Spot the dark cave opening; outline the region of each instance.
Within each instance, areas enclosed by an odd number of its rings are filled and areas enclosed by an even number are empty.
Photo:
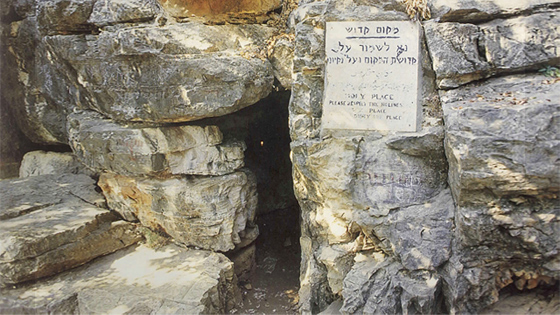
[[[244,140],[247,146],[245,153],[245,167],[249,169],[256,175],[259,203],[256,222],[259,228],[260,234],[256,241],[256,266],[246,277],[242,277],[239,282],[243,297],[243,304],[236,311],[240,313],[259,313],[263,314],[278,313],[297,313],[297,295],[299,288],[299,276],[301,253],[299,241],[300,233],[300,209],[293,192],[292,167],[290,156],[290,141],[288,119],[288,105],[290,97],[290,91],[272,92],[269,97],[239,112],[219,118],[208,120],[207,124],[217,124],[225,136]]]

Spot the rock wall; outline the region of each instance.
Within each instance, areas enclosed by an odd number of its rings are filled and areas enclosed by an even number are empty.
[[[237,278],[250,274],[255,262],[255,241],[259,233],[255,220],[258,201],[256,176],[244,166],[245,140],[251,129],[220,127],[208,119],[233,114],[266,98],[275,87],[274,66],[268,58],[267,43],[280,29],[254,21],[269,21],[279,14],[270,12],[282,7],[281,1],[246,1],[232,5],[225,1],[190,2],[172,1],[73,0],[25,1],[13,0],[1,4],[12,16],[3,26],[12,77],[3,76],[10,105],[20,128],[33,141],[40,144],[69,146],[73,153],[31,152],[25,155],[19,179],[3,181],[0,190],[7,198],[0,203],[1,249],[0,312],[63,312],[80,313],[103,312],[224,313],[233,309],[239,301]],[[127,275],[113,274],[104,263],[89,261],[129,246],[126,259],[145,263],[144,269]],[[87,263],[81,271],[69,271],[58,276],[66,288],[62,290],[44,280],[34,283],[24,283],[57,274]],[[143,234],[145,243],[158,247],[172,239],[178,245],[155,250],[135,246]],[[80,181],[97,183],[82,194],[71,189]],[[38,289],[49,292],[50,300],[24,298],[26,294],[33,296]],[[48,182],[67,194],[62,197],[48,194]],[[101,195],[104,203],[93,205],[83,194]],[[167,287],[173,295],[147,291],[151,288]],[[223,15],[230,21],[240,18],[237,24],[223,24],[217,19]],[[100,308],[97,301],[120,297]],[[161,276],[161,268],[168,268],[173,276]],[[273,63],[287,63],[285,53]],[[239,119],[254,123],[254,116],[246,119],[240,114]],[[123,280],[131,286],[118,291]],[[175,288],[170,283],[178,278],[183,278]],[[100,288],[96,276],[104,279]],[[117,254],[105,258],[110,262]]]
[[[302,210],[302,254],[300,304],[302,313],[321,312],[334,300],[340,300],[337,311],[344,313],[450,313],[476,312],[498,300],[500,290],[514,281],[519,289],[530,289],[558,280],[558,234],[560,207],[558,203],[558,154],[558,80],[537,73],[538,69],[559,63],[558,1],[539,1],[521,6],[503,1],[428,1],[433,18],[423,22],[422,81],[423,123],[418,133],[372,132],[323,129],[321,120],[325,62],[325,21],[409,20],[405,1],[302,1],[292,16],[295,33],[292,98],[290,104],[290,129],[292,142],[294,189]]]
[[[0,203],[3,245],[0,268],[18,272],[3,275],[1,286],[23,286],[1,290],[0,312],[172,312],[223,313],[232,309],[238,298],[235,274],[244,279],[254,264],[257,208],[267,212],[291,205],[285,183],[290,181],[301,209],[301,269],[299,299],[301,313],[478,313],[503,298],[513,285],[520,290],[546,289],[560,280],[559,227],[560,82],[553,69],[560,64],[560,1],[514,1],[302,0],[289,17],[294,1],[66,0],[13,0],[2,2],[2,32],[7,38],[2,48],[9,72],[2,71],[2,106],[9,105],[19,128],[34,143],[68,145],[73,154],[28,153],[19,174],[26,179],[2,182],[1,189],[12,201]],[[323,129],[322,117],[325,69],[325,23],[335,21],[405,21],[421,17],[422,119],[420,131],[411,133]],[[137,242],[143,225],[147,239],[155,235],[172,238],[178,244],[158,250],[134,247],[48,281],[31,284],[21,283],[61,272],[56,263],[62,259],[65,270]],[[164,271],[185,281],[169,287],[169,296],[140,288],[147,283],[155,288],[167,287],[171,282],[148,282],[162,273],[153,264],[162,264]],[[121,254],[147,268],[124,279],[109,268],[121,259]],[[106,202],[95,203],[68,188],[79,182],[88,182],[87,194],[99,195],[90,184],[96,180]],[[40,198],[36,206],[25,203],[26,194],[25,185],[32,182]],[[291,147],[269,147],[269,142],[287,135],[275,135],[275,131],[290,133]],[[273,159],[291,150],[292,178],[284,162]],[[21,226],[32,219],[38,232],[29,238]],[[48,292],[55,300],[28,299],[40,290]],[[55,183],[62,195],[45,193],[44,183]],[[56,232],[61,223],[70,239],[59,239]],[[78,222],[68,221],[67,214],[87,217]],[[290,89],[289,114],[282,109],[286,101]],[[94,288],[94,277],[101,277],[102,287]],[[176,296],[186,286],[191,296]],[[289,119],[289,127],[279,125],[279,119]],[[2,150],[9,147],[3,135]],[[272,183],[285,186],[274,191]],[[111,300],[101,309],[99,301]]]

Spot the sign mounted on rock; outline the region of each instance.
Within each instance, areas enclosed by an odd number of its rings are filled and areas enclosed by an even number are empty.
[[[326,65],[322,123],[324,129],[386,130],[416,132],[421,124],[421,106],[419,101],[421,72],[419,51],[420,35],[419,24],[408,21],[370,21],[366,22],[326,22]]]

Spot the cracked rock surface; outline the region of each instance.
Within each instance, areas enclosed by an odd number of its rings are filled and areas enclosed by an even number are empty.
[[[242,242],[246,228],[250,227],[254,221],[257,204],[256,185],[256,180],[253,174],[247,171],[239,171],[228,175],[205,177],[179,177],[163,179],[153,178],[130,177],[108,173],[101,174],[99,185],[107,199],[109,208],[120,213],[127,221],[139,220],[143,225],[166,233],[180,243],[205,249],[224,252],[232,250]]]
[[[100,206],[104,205],[105,201],[102,195],[95,191],[95,183],[91,178],[85,175],[64,174],[35,176],[26,178],[0,181],[0,194],[2,198],[0,205],[0,286],[5,286],[52,275],[83,264],[97,257],[108,254],[136,243],[141,238],[135,231],[134,225],[119,219],[117,215]]]
[[[193,125],[152,127],[118,124],[93,111],[84,111],[68,115],[68,126],[69,142],[78,159],[90,168],[99,172],[108,171],[123,175],[136,176],[148,176],[178,174],[201,175],[222,175],[231,173],[243,166],[244,151],[246,147],[244,142],[231,140],[223,143],[223,135],[217,126],[197,126]]]
[[[0,313],[70,313],[75,314],[128,313],[187,314],[223,314],[233,307],[239,297],[233,265],[226,257],[221,254],[205,251],[184,249],[171,244],[156,251],[144,246],[135,246],[104,257],[78,269],[63,273],[39,283],[22,285],[15,289],[1,289],[0,294]]]

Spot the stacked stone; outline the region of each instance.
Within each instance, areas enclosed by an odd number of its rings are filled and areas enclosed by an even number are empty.
[[[168,246],[159,251],[140,246],[127,252],[135,264],[146,264],[146,268],[124,280],[112,268],[121,258],[112,255],[76,271],[58,276],[54,282],[64,282],[69,289],[60,290],[50,282],[17,290],[4,290],[0,302],[0,312],[103,312],[226,313],[237,299],[236,277],[245,278],[253,266],[258,229],[254,222],[257,205],[256,178],[250,171],[243,169],[245,144],[222,133],[218,127],[201,122],[203,118],[224,116],[256,103],[271,92],[274,78],[271,63],[257,53],[275,29],[262,25],[206,25],[197,19],[189,20],[174,2],[172,11],[168,1],[144,0],[51,0],[47,1],[12,1],[9,8],[22,19],[12,23],[10,45],[19,65],[18,83],[24,95],[23,103],[15,107],[20,124],[28,137],[40,144],[70,144],[74,155],[37,152],[27,155],[20,172],[22,179],[3,183],[0,190],[3,195],[12,187],[38,186],[50,181],[59,187],[64,198],[54,194],[31,205],[22,202],[3,203],[0,221],[10,227],[1,233],[7,240],[0,253],[1,286],[13,285],[58,273],[137,242],[141,236],[135,231],[137,224],[165,234],[184,247]],[[169,286],[168,293],[145,292],[140,286],[166,269],[176,277],[150,286],[158,287],[182,278],[178,286]],[[21,241],[29,231],[21,227],[31,219],[38,223],[31,230],[44,226],[49,234],[46,242],[30,245]],[[78,237],[78,242],[62,241],[58,237],[61,227],[51,228],[53,215],[59,223],[65,214],[74,218],[75,225],[60,223],[69,238]],[[78,189],[80,180],[90,185],[88,194],[103,198],[94,188],[94,181],[87,174],[97,179],[107,203],[98,204]],[[48,290],[54,299],[24,298],[36,290]],[[279,6],[281,1],[268,1],[256,12],[265,13]],[[116,293],[121,298],[100,308],[97,300],[109,301]],[[104,284],[89,292],[86,287],[100,285],[93,277],[102,277]],[[72,249],[88,253],[87,257],[74,257]],[[88,280],[75,282],[78,271],[86,275]],[[152,259],[158,259],[161,268],[149,268]],[[118,284],[124,281],[129,286],[123,291]],[[220,253],[227,253],[235,265]],[[246,14],[247,8],[239,8],[239,13]],[[13,267],[22,260],[22,268]],[[47,213],[53,207],[59,212]]]
[[[293,15],[295,24],[294,77],[290,107],[291,144],[294,167],[294,189],[302,210],[302,250],[300,311],[350,314],[371,313],[477,313],[500,298],[500,290],[509,285],[528,290],[558,281],[558,243],[559,209],[557,200],[559,140],[558,119],[559,106],[558,79],[547,77],[537,71],[558,63],[559,23],[558,1],[547,0],[528,2],[428,0],[433,19],[423,22],[422,79],[423,122],[420,132],[408,133],[325,129],[322,121],[325,61],[325,23],[339,21],[384,21],[409,20],[405,5],[414,1],[309,1],[302,1]],[[531,306],[531,313],[558,313],[558,300],[556,292],[545,309]]]

